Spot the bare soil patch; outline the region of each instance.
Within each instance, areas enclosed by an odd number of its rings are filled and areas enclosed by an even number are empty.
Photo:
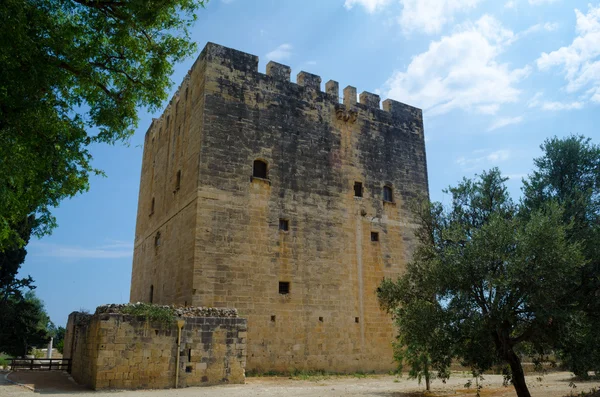
[[[357,396],[388,397],[464,397],[477,395],[475,387],[464,388],[469,378],[466,374],[455,373],[446,384],[436,380],[432,384],[432,393],[424,393],[424,387],[414,380],[387,375],[371,375],[359,378],[350,376],[317,377],[313,379],[297,380],[284,377],[249,377],[245,385],[230,385],[163,390],[116,391],[93,392],[74,384],[65,373],[55,372],[34,372],[20,371],[9,375],[9,379],[31,385],[35,391],[16,386],[0,381],[0,397],[21,397],[32,396],[37,393],[59,396],[92,395],[99,397],[189,397],[201,395],[205,397],[235,397],[258,396],[272,397],[287,396],[297,397],[318,396],[328,397]],[[575,382],[576,387],[572,387],[573,378],[569,372],[559,372],[546,375],[541,380],[534,376],[527,376],[527,382],[533,397],[554,397],[577,396],[594,388],[600,389],[600,381]],[[485,375],[481,395],[485,397],[516,397],[513,387],[502,387],[502,375]]]

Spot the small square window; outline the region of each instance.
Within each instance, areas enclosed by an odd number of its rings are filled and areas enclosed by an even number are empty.
[[[279,282],[279,294],[286,295],[290,293],[290,282]]]
[[[276,321],[276,316],[275,315],[271,315],[271,321],[274,322]]]
[[[279,222],[279,230],[284,231],[289,231],[289,220],[285,219],[280,219]]]
[[[319,317],[319,322],[323,322],[323,320],[324,322],[323,317]]]
[[[355,317],[355,323],[359,323],[359,317]]]
[[[355,182],[354,185],[354,196],[357,197],[363,197],[363,190],[362,183],[360,182]]]
[[[186,373],[191,373],[193,368],[192,366],[186,366]]]
[[[371,232],[371,241],[374,242],[378,242],[379,240],[379,233],[377,232]]]
[[[253,162],[253,177],[264,179],[267,179],[268,166],[266,162],[258,159]]]

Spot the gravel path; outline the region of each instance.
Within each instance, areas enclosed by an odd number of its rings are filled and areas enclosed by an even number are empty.
[[[24,379],[28,376],[34,375],[34,378],[28,378],[30,384],[35,384],[36,392],[10,384],[4,378],[4,374],[0,374],[0,397],[34,397],[35,393],[50,394],[57,396],[90,395],[97,397],[190,397],[194,396],[219,397],[233,397],[260,396],[271,397],[288,396],[292,397],[317,396],[329,397],[348,396],[397,397],[412,397],[423,396],[419,392],[423,390],[415,380],[399,379],[393,376],[369,376],[365,378],[343,377],[333,377],[325,379],[298,380],[268,377],[260,378],[248,378],[246,385],[228,385],[209,387],[198,387],[181,389],[97,392],[80,390],[72,384],[65,375],[56,372],[42,380],[45,374],[35,379],[35,374],[24,375],[16,373],[9,375],[9,379]],[[600,381],[592,382],[579,382],[574,389],[570,387],[570,373],[561,372],[549,374],[540,381],[533,377],[526,378],[533,397],[561,397],[589,390],[593,387],[600,388]],[[468,390],[463,387],[469,378],[464,375],[454,374],[446,384],[436,381],[432,383],[433,393],[429,396],[475,396],[475,389]],[[502,377],[497,375],[486,375],[482,396],[491,397],[512,397],[516,395],[512,387],[502,388]],[[66,381],[66,389],[62,391],[57,390],[57,384]]]

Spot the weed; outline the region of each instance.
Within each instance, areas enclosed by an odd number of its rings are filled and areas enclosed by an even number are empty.
[[[159,322],[165,325],[173,325],[175,318],[175,312],[173,308],[143,303],[135,303],[137,304],[126,305],[121,309],[121,313],[128,315],[144,317],[146,319],[153,322]]]

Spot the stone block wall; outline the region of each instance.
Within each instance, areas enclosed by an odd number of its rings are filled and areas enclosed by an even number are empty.
[[[248,321],[248,369],[256,372],[321,369],[335,372],[386,371],[395,368],[391,345],[395,332],[390,316],[380,309],[375,292],[383,277],[395,278],[404,271],[417,242],[415,236],[416,225],[410,210],[412,201],[429,197],[422,110],[390,99],[381,102],[378,95],[363,91],[357,99],[357,88],[349,86],[341,90],[337,81],[329,80],[322,91],[322,78],[306,72],[297,73],[296,82],[290,81],[291,68],[274,62],[267,63],[266,73],[259,72],[257,56],[210,43],[205,48],[161,117],[153,122],[145,137],[130,300],[166,304],[237,308]],[[257,159],[267,165],[267,178],[253,176],[253,164]]]
[[[246,319],[234,317],[184,317],[185,324],[182,328],[180,350],[176,351],[178,330],[176,323],[169,325],[147,321],[143,318],[115,313],[99,313],[92,315],[74,312],[69,317],[65,339],[65,358],[72,358],[72,376],[79,383],[96,390],[105,389],[155,389],[175,387],[176,357],[180,354],[179,387],[212,385],[226,383],[244,383],[245,375],[247,324]]]

